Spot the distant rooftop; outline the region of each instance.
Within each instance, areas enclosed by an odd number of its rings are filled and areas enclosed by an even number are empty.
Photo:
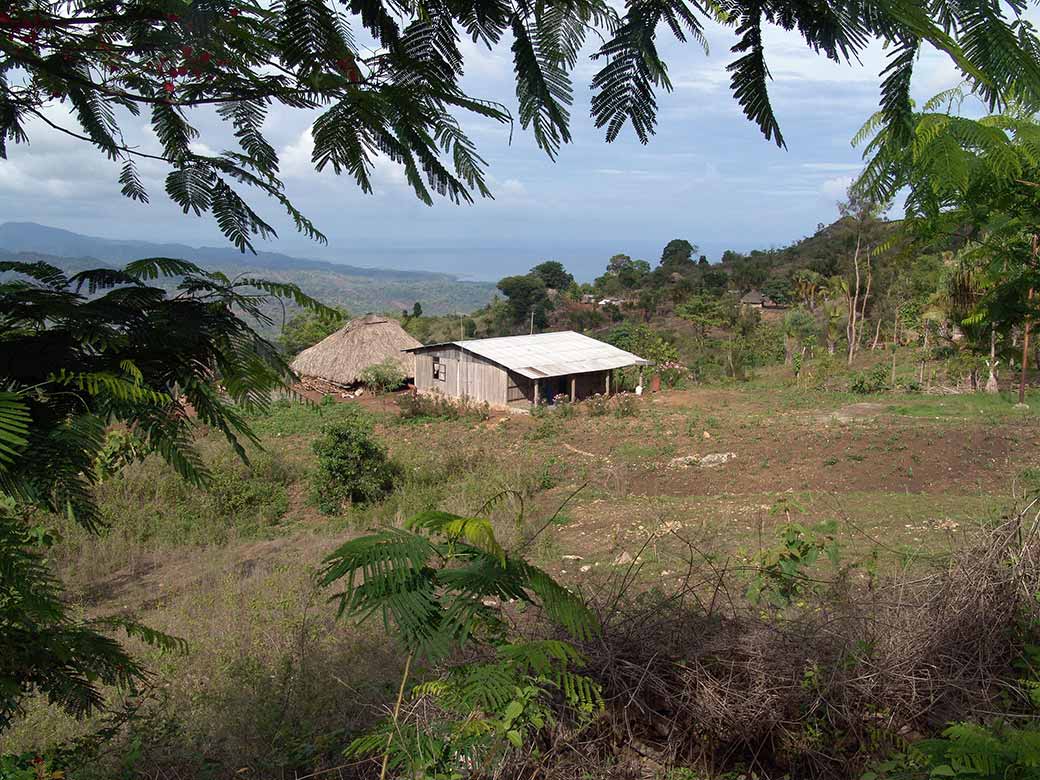
[[[572,331],[448,342],[412,348],[406,351],[415,352],[452,345],[491,361],[528,378],[533,379],[607,370],[634,365],[650,365],[650,361],[606,343]]]

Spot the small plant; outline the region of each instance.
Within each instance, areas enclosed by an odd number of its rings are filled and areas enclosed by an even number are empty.
[[[818,561],[821,555],[826,555],[836,566],[839,559],[838,545],[832,534],[834,530],[834,523],[826,523],[810,528],[797,523],[788,522],[778,530],[778,544],[761,552],[758,557],[758,567],[747,589],[747,597],[753,604],[766,603],[778,608],[787,606],[811,589],[811,583],[804,571]],[[773,512],[782,512],[789,518],[792,507],[782,498],[773,508]]]
[[[558,460],[554,457],[550,457],[543,465],[539,471],[538,480],[538,487],[542,490],[549,490],[556,486],[559,481],[556,475],[558,464]]]
[[[382,362],[370,366],[362,371],[359,378],[362,384],[374,392],[379,393],[389,392],[398,389],[403,385],[406,378],[403,369],[395,362],[388,358]]]
[[[346,420],[324,426],[321,437],[314,442],[313,448],[318,457],[318,467],[312,478],[312,489],[319,508],[324,514],[337,514],[351,504],[361,504],[380,500],[392,491],[400,476],[400,467],[389,459],[384,448],[372,438],[372,424],[359,410],[355,410]]]
[[[594,394],[585,400],[584,404],[587,410],[589,416],[593,417],[604,416],[608,414],[609,408],[609,400],[607,396],[600,394]]]
[[[575,411],[574,404],[572,403],[568,394],[563,393],[556,396],[553,400],[555,413],[562,419],[569,419],[575,416]]]
[[[850,392],[857,394],[877,394],[889,388],[889,378],[888,371],[884,365],[879,364],[868,372],[856,372],[850,377],[849,386]]]
[[[528,438],[535,441],[551,439],[557,436],[561,430],[561,421],[554,415],[544,414],[540,416],[538,425],[528,434]]]
[[[619,418],[636,417],[639,413],[639,407],[634,395],[622,392],[615,397],[614,415]]]

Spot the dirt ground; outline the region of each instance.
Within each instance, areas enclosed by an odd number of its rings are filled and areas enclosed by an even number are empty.
[[[848,396],[782,397],[766,389],[734,387],[666,391],[640,399],[635,417],[591,416],[584,410],[570,417],[497,414],[482,422],[467,420],[401,424],[393,397],[368,394],[349,401],[376,415],[378,436],[395,458],[407,459],[420,452],[432,464],[460,457],[483,465],[495,477],[486,484],[465,484],[468,497],[451,508],[470,511],[520,472],[541,474],[541,488],[533,491],[525,509],[530,524],[559,510],[559,515],[533,549],[537,562],[562,576],[583,578],[638,556],[654,576],[674,568],[692,546],[742,556],[771,542],[777,525],[792,519],[809,524],[835,519],[848,549],[866,548],[880,540],[896,551],[957,545],[974,529],[1005,511],[1027,487],[1022,481],[1040,457],[1040,417],[1014,411],[1012,402],[979,410],[970,401],[941,401],[925,396],[858,400]],[[204,585],[216,565],[227,577],[254,567],[303,560],[315,566],[336,540],[361,529],[350,521],[331,523],[311,507],[305,484],[291,490],[291,505],[283,527],[269,540],[239,542],[220,552],[161,551],[99,581],[89,594],[94,604],[150,608],[169,595]],[[308,464],[314,432],[277,435],[280,454]]]

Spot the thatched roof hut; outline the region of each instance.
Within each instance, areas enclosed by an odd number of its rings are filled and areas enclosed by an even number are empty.
[[[401,351],[421,346],[420,342],[408,334],[396,320],[376,315],[368,315],[350,321],[342,328],[299,354],[291,364],[294,371],[302,376],[317,377],[340,385],[349,386],[358,382],[361,374],[367,367],[390,360],[400,365],[407,377],[415,377],[415,355]]]

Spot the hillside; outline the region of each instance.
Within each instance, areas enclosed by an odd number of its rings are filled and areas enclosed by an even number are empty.
[[[0,223],[0,255],[6,259],[24,258],[45,259],[67,270],[74,271],[97,265],[118,265],[139,258],[160,256],[188,260],[210,270],[219,270],[231,275],[255,273],[272,280],[297,284],[307,293],[331,305],[343,307],[353,312],[399,310],[420,301],[427,312],[436,313],[471,310],[486,304],[492,297],[494,286],[487,283],[462,281],[451,274],[354,266],[302,258],[271,252],[243,254],[230,247],[192,247],[184,244],[115,240],[95,237],[28,222]]]

